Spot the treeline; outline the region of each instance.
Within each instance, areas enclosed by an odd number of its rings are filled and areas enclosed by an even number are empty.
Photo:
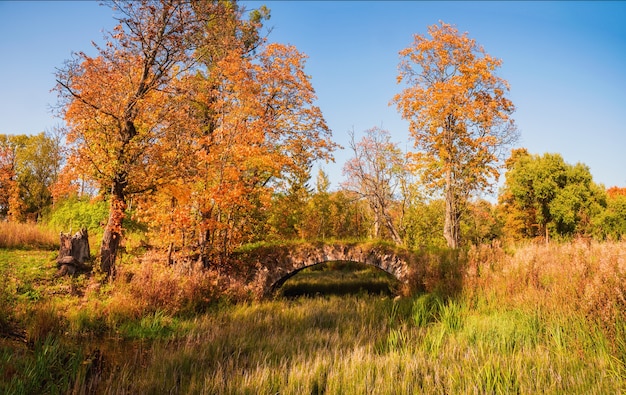
[[[389,166],[383,174],[354,174],[354,168],[365,169],[364,165],[355,162],[377,159],[382,163],[397,163],[403,155],[396,144],[391,143],[389,132],[372,128],[354,147],[357,151],[344,168],[346,180],[333,190],[328,176],[323,170],[289,182],[286,188],[275,191],[266,206],[252,206],[238,213],[247,220],[247,226],[238,230],[240,237],[231,249],[243,243],[267,241],[353,239],[358,240],[373,238],[394,240],[389,226],[380,225],[380,207],[384,206],[392,228],[400,237],[400,243],[410,248],[446,247],[446,241],[442,235],[445,200],[439,196],[429,196],[403,166]],[[461,228],[463,245],[488,243],[494,240],[509,242],[550,239],[563,242],[578,237],[600,240],[621,240],[626,234],[626,188],[608,187],[594,183],[588,167],[582,163],[567,164],[559,153],[531,154],[525,149],[514,149],[506,164],[505,180],[496,203],[482,199],[468,200],[463,206]],[[56,137],[42,133],[37,135],[0,135],[0,215],[2,219],[15,222],[37,222],[59,228],[87,226],[94,234],[101,234],[108,215],[107,192],[102,190],[85,188],[59,194],[63,181],[59,176],[65,160],[63,146]],[[169,230],[169,238],[161,239],[162,229],[151,225],[142,219],[142,212],[131,208],[126,216],[129,225],[134,219],[134,229],[145,231],[145,241],[158,247],[193,250],[198,233],[196,228],[182,223]],[[377,139],[387,141],[387,149],[374,152],[372,141]],[[372,189],[386,192],[387,199],[382,202],[374,202]],[[385,181],[375,188],[364,181],[376,179]]]

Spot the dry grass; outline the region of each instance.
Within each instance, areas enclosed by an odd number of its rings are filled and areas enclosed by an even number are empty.
[[[528,307],[537,307],[543,311],[555,313],[572,312],[580,312],[591,322],[599,324],[611,340],[616,341],[619,330],[619,326],[626,322],[626,242],[606,242],[602,243],[579,240],[570,243],[562,244],[532,244],[516,248],[512,253],[507,253],[498,245],[478,247],[469,251],[467,271],[464,280],[464,292],[470,300],[480,294],[485,295],[502,305],[513,308]]]
[[[506,250],[498,245],[482,246],[460,254],[432,253],[422,256],[421,286],[428,294],[396,300],[378,295],[328,296],[216,305],[223,295],[239,301],[252,293],[249,288],[217,273],[196,271],[191,267],[171,267],[155,256],[146,256],[142,261],[122,262],[115,282],[102,284],[95,278],[57,279],[40,289],[37,282],[16,288],[15,301],[41,296],[30,311],[29,337],[41,345],[62,335],[69,344],[76,335],[75,349],[65,350],[51,343],[48,353],[33,352],[16,362],[12,349],[0,350],[0,376],[13,369],[5,388],[0,381],[0,391],[26,388],[46,390],[49,369],[34,370],[40,360],[53,365],[68,360],[78,366],[53,380],[67,383],[57,392],[92,393],[347,393],[478,393],[622,393],[626,391],[626,243],[599,243],[580,241],[566,244],[528,245]],[[45,290],[60,287],[80,290],[64,296]],[[14,250],[6,260],[14,270],[21,261]],[[104,362],[88,357],[94,349]],[[24,260],[24,268],[35,264]]]
[[[59,236],[56,232],[36,224],[28,223],[0,222],[0,248],[15,249],[19,248],[24,249],[42,249],[51,250],[59,247]]]

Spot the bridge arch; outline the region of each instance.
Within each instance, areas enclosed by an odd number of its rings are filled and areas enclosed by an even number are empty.
[[[374,266],[390,274],[403,283],[408,283],[412,273],[411,259],[412,255],[408,250],[380,243],[299,243],[277,246],[259,247],[242,254],[238,259],[247,262],[250,266],[248,281],[252,282],[258,296],[268,296],[289,278],[301,270],[305,268],[332,261],[350,261]]]
[[[314,268],[318,266],[322,266],[325,264],[333,262],[348,263],[355,263],[359,265],[358,267],[371,267],[374,265],[368,265],[360,262],[348,261],[328,261],[315,264],[295,270],[273,283],[268,291],[269,295],[274,295],[278,294],[279,290],[291,279],[296,276],[303,271],[310,268]],[[393,278],[397,282],[399,282],[395,276],[375,266],[377,271],[381,271],[391,278]],[[350,281],[348,280],[342,280],[345,281]]]

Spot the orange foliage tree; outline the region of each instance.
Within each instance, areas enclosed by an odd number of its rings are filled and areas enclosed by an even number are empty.
[[[178,109],[166,105],[172,83],[194,63],[191,53],[198,24],[190,3],[171,0],[149,1],[145,0],[136,2],[113,2],[112,6],[119,14],[119,23],[109,35],[105,47],[96,47],[99,55],[91,57],[81,52],[56,73],[61,112],[67,123],[66,141],[73,146],[68,165],[98,183],[101,193],[107,194],[110,202],[110,213],[102,239],[100,269],[108,275],[114,272],[117,251],[122,237],[122,222],[129,197],[156,188],[168,173],[159,160],[164,155],[161,141],[169,129]]]
[[[254,56],[249,56],[239,47],[232,50],[216,63],[209,75],[195,75],[182,82],[193,95],[189,99],[192,103],[186,128],[187,138],[179,141],[177,152],[187,152],[178,177],[173,185],[161,189],[142,205],[146,217],[158,234],[157,239],[168,242],[170,250],[186,246],[197,252],[205,263],[219,254],[223,256],[241,243],[249,240],[271,201],[272,194],[283,186],[283,181],[290,177],[303,177],[315,159],[329,159],[334,145],[330,139],[330,133],[319,108],[313,105],[315,94],[308,76],[304,72],[305,56],[292,47],[278,44],[263,45]],[[157,200],[166,205],[171,204],[169,210],[160,210]]]
[[[517,133],[511,116],[515,106],[504,96],[509,89],[507,82],[495,74],[495,70],[501,65],[501,61],[487,54],[481,46],[451,25],[441,22],[428,28],[429,37],[415,34],[413,44],[400,52],[402,60],[399,66],[398,82],[407,85],[393,100],[403,118],[410,122],[410,133],[418,150],[410,155],[426,186],[444,191],[445,207],[444,236],[449,247],[455,248],[459,245],[461,208],[471,193],[490,186],[499,175],[500,162],[505,152],[504,148],[516,139]]]
[[[113,3],[122,16],[104,48],[97,47],[98,56],[90,57],[81,53],[56,74],[62,112],[68,126],[66,137],[72,148],[67,170],[97,183],[101,194],[110,200],[110,213],[102,241],[100,268],[109,275],[114,271],[116,253],[122,237],[122,223],[130,199],[139,204],[137,212],[149,227],[155,244],[169,248],[171,259],[173,251],[185,247],[204,262],[225,255],[237,245],[250,239],[270,203],[273,192],[282,188],[287,178],[304,178],[315,160],[329,160],[335,145],[320,110],[314,103],[316,96],[309,77],[304,71],[306,56],[291,46],[267,43],[261,35],[262,22],[270,15],[264,6],[247,14],[233,1],[187,2],[169,0],[145,1]]]
[[[23,206],[19,194],[19,186],[17,182],[16,163],[16,145],[8,135],[0,135],[0,218],[5,217],[13,221],[19,221],[23,210]]]

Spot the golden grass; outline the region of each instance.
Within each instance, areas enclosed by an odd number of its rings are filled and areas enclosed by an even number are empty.
[[[44,287],[60,289],[59,284],[83,286],[77,295],[50,294],[33,281],[32,287],[16,287],[15,300],[24,300],[30,288],[42,295],[40,305],[32,309],[31,325],[26,328],[31,339],[46,339],[49,334],[77,335],[75,355],[90,355],[94,348],[102,353],[105,363],[92,374],[68,372],[64,379],[75,393],[89,393],[91,387],[99,393],[336,393],[427,394],[450,393],[623,393],[626,389],[626,243],[576,241],[568,244],[528,245],[505,249],[497,244],[477,247],[458,255],[445,252],[424,257],[423,287],[430,293],[397,300],[377,295],[330,296],[217,305],[219,295],[234,295],[233,300],[243,300],[249,289],[213,272],[203,273],[168,265],[155,257],[147,257],[141,262],[121,262],[115,282],[102,284],[92,279],[58,279]],[[0,363],[26,373],[41,355],[16,363],[9,349]],[[31,378],[15,373],[10,384],[46,382],[43,372]],[[89,366],[91,359],[78,360],[79,366]],[[7,260],[17,264],[15,253]],[[106,351],[113,345],[118,347],[115,352]],[[96,335],[90,341],[84,334]]]
[[[591,242],[584,240],[578,240],[570,243],[560,244],[532,244],[515,248],[512,253],[506,253],[499,245],[475,247],[469,251],[467,267],[463,286],[464,294],[471,300],[479,294],[491,298],[499,304],[513,308],[531,307],[554,313],[577,312],[584,314],[589,321],[599,324],[611,339],[615,340],[617,335],[616,323],[626,322],[626,242]]]
[[[0,248],[14,249],[18,248],[25,249],[54,249],[59,247],[59,234],[49,229],[36,224],[28,223],[0,222]]]

